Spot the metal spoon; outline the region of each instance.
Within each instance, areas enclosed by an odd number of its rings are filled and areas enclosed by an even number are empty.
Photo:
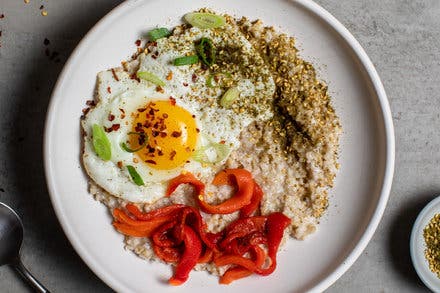
[[[25,268],[20,259],[20,250],[23,239],[23,225],[21,220],[17,214],[8,206],[0,202],[0,266],[8,264],[15,268],[29,283],[37,292],[42,292],[49,293],[49,291],[38,281],[33,277],[29,271]]]

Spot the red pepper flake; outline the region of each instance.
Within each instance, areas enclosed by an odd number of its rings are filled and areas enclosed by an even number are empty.
[[[107,92],[110,93],[111,93],[111,87],[109,85],[107,88]]]
[[[190,147],[186,147],[185,150],[187,152],[191,152],[191,148]]]
[[[160,149],[158,152],[158,156],[163,156],[164,154]]]
[[[145,108],[138,108],[137,111],[142,113],[143,112],[147,109]]]
[[[154,153],[155,152],[155,148],[154,148],[149,145],[147,146],[148,152],[149,153]]]
[[[50,44],[50,42],[46,37],[43,42],[44,45],[46,46]]]
[[[156,89],[157,92],[164,93],[164,89],[160,86],[157,86]]]
[[[130,75],[130,79],[136,80],[136,81],[140,82],[140,80],[137,76],[136,73],[132,73],[134,74]]]
[[[198,79],[197,75],[193,73],[192,76],[192,82],[195,83]]]
[[[83,114],[86,115],[90,110],[90,108],[86,108],[82,109]]]
[[[177,153],[174,149],[172,152],[171,150],[170,156],[170,160],[173,160],[175,156]]]
[[[197,116],[193,115],[192,114],[192,118],[195,118]]]
[[[225,144],[227,142],[225,140],[221,140],[220,143],[221,144]]]
[[[117,75],[115,70],[112,68],[111,71],[113,76],[116,81],[119,81],[119,79]]]
[[[183,81],[183,86],[187,87],[188,85],[188,83],[184,82]]]
[[[110,114],[109,113],[108,118],[109,121],[113,121],[115,118],[116,117],[112,114]]]
[[[113,124],[112,126],[108,128],[104,127],[104,130],[107,132],[117,131],[120,127],[120,124]]]
[[[157,59],[158,56],[154,54],[150,56],[154,59]]]
[[[171,105],[174,105],[172,106],[176,105],[176,99],[170,96],[169,98],[170,100]]]
[[[135,41],[136,46],[138,46],[138,48],[141,44],[141,39],[140,41],[139,39]]]
[[[121,108],[118,109],[122,112],[121,113],[125,114],[125,110]]]
[[[2,19],[6,17],[4,16],[6,15],[2,14],[0,15],[0,19]]]
[[[41,5],[39,9],[41,10],[44,9],[44,5]]]
[[[171,136],[176,138],[180,137],[182,133],[177,131],[173,131],[171,135]]]
[[[94,100],[87,100],[86,103],[86,105],[91,106],[95,106],[96,104]]]
[[[123,165],[122,161],[118,161],[117,164],[118,167],[121,168],[123,167]]]
[[[141,123],[137,123],[136,128],[135,126],[135,131],[138,132],[142,132],[143,134],[144,131],[142,127],[142,124]]]
[[[147,160],[144,162],[155,165],[157,164],[156,161],[152,160]]]
[[[164,132],[160,132],[160,137],[162,137],[163,138],[167,136],[167,133]]]
[[[199,133],[200,131],[200,129],[198,128],[196,128],[196,132]]]

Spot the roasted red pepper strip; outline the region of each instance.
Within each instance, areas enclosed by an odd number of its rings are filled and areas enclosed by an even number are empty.
[[[253,195],[254,187],[254,181],[251,173],[246,170],[242,169],[227,169],[217,174],[213,181],[213,185],[218,185],[231,184],[234,180],[238,190],[231,198],[217,205],[211,205],[203,201],[203,194],[199,193],[198,199],[198,203],[202,210],[207,213],[214,214],[228,214],[236,211],[250,204]]]
[[[232,267],[227,270],[220,278],[219,283],[222,284],[229,284],[235,280],[247,277],[253,274],[253,272],[241,267]],[[266,252],[260,247],[258,246],[253,246],[252,249],[255,256],[255,265],[258,267],[262,267],[265,261],[266,256]]]
[[[246,258],[242,256],[234,254],[230,254],[226,255],[223,255],[214,259],[214,262],[216,266],[232,265],[237,265],[242,267],[252,272],[254,272],[258,273],[259,269],[255,263],[255,262],[248,258]]]
[[[169,215],[185,207],[185,205],[177,204],[168,206],[154,210],[150,212],[146,213],[141,212],[137,206],[133,204],[128,204],[127,203],[126,208],[137,220],[147,221],[157,218],[155,217],[165,216]]]
[[[266,230],[268,251],[268,255],[271,261],[271,262],[268,268],[260,268],[251,260],[240,255],[232,254],[222,256],[215,259],[214,262],[217,266],[219,266],[234,264],[261,275],[269,275],[275,270],[276,266],[276,255],[284,233],[284,231],[288,226],[290,224],[291,220],[283,214],[279,212],[277,212],[267,216],[267,220],[265,230]]]
[[[233,241],[239,238],[243,238],[254,233],[259,232],[264,232],[266,221],[266,217],[258,216],[259,217],[254,217],[239,219],[231,223],[225,230],[226,235],[219,245],[222,249],[232,253],[232,249],[231,244],[235,243]],[[236,251],[233,253],[237,253]]]
[[[280,244],[285,230],[291,223],[291,219],[286,216],[283,213],[277,212],[268,215],[266,224],[268,247],[268,255],[271,260],[271,264],[268,268],[261,272],[262,275],[269,275],[275,270],[277,262],[276,261],[276,257],[278,250]]]
[[[207,263],[211,262],[212,259],[214,254],[214,251],[208,247],[206,247],[204,252],[198,260],[198,263]]]
[[[114,209],[113,214],[116,221],[113,224],[115,228],[123,234],[131,236],[140,237],[149,237],[153,231],[159,227],[163,224],[173,219],[173,215],[167,216],[158,217],[153,220],[147,221],[134,220],[129,216],[122,210],[118,209]]]
[[[188,278],[190,272],[194,267],[200,257],[202,250],[202,243],[196,232],[190,227],[185,225],[183,228],[183,232],[184,236],[183,240],[184,244],[184,250],[182,256],[175,269],[174,276],[169,279],[169,283],[175,286],[180,285],[185,282]]]
[[[177,188],[180,184],[191,184],[196,190],[197,196],[202,195],[204,194],[205,186],[202,182],[195,177],[192,173],[183,173],[178,176],[172,179],[169,184],[168,187],[167,191],[166,196],[170,196]]]
[[[259,206],[260,203],[263,196],[263,192],[260,186],[256,183],[254,183],[254,190],[250,204],[247,205],[243,207],[240,211],[240,217],[245,218],[245,217],[249,217],[256,211]]]
[[[156,255],[162,260],[169,263],[174,263],[178,262],[181,257],[181,253],[178,248],[172,247],[162,247],[155,245],[153,245],[153,249]]]

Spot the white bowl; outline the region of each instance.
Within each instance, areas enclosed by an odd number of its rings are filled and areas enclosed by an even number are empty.
[[[221,0],[133,0],[123,2],[99,22],[84,38],[72,54],[57,82],[48,111],[45,135],[45,165],[47,182],[55,212],[68,238],[78,253],[95,273],[117,292],[199,292],[267,292],[322,292],[343,274],[354,262],[365,248],[377,227],[386,206],[392,181],[394,166],[394,134],[390,109],[384,88],[372,63],[360,45],[342,24],[322,8],[310,0]],[[87,100],[93,96],[97,72],[117,65],[133,53],[135,40],[157,25],[172,27],[179,23],[184,13],[206,6],[220,12],[262,20],[268,25],[273,25],[296,37],[301,56],[310,61],[318,68],[318,77],[328,82],[333,104],[340,118],[344,133],[341,138],[340,169],[330,196],[330,205],[328,211],[321,221],[318,231],[304,241],[290,240],[279,253],[278,269],[266,278],[251,277],[226,287],[218,284],[217,279],[204,272],[193,272],[189,281],[179,289],[169,286],[164,281],[173,273],[169,266],[159,263],[151,263],[144,261],[123,249],[123,236],[117,233],[111,224],[112,218],[106,207],[94,201],[87,190],[87,179],[81,165],[81,139],[79,118]]]
[[[413,264],[416,271],[420,278],[426,286],[430,289],[435,292],[440,292],[440,279],[430,270],[428,261],[425,258],[424,253],[426,246],[423,236],[423,231],[426,226],[434,216],[435,214],[440,213],[440,196],[430,202],[419,214],[414,224],[411,235],[410,244],[410,251]]]

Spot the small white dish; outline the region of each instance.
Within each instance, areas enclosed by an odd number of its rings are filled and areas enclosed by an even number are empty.
[[[415,222],[411,233],[410,246],[410,251],[413,264],[416,271],[418,275],[425,285],[431,290],[435,292],[440,292],[440,279],[430,270],[428,261],[425,259],[424,252],[426,247],[424,238],[423,237],[423,231],[426,226],[434,216],[436,214],[440,213],[440,196],[438,196],[427,205],[419,214]]]

